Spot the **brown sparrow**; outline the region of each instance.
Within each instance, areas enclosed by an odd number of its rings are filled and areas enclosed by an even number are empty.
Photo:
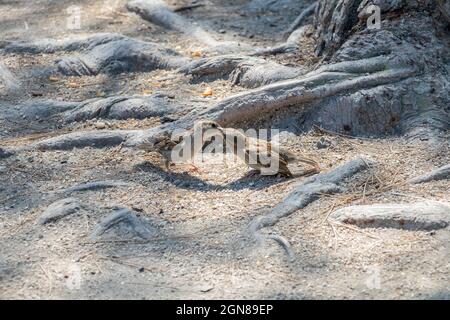
[[[177,136],[165,131],[158,134],[144,141],[139,147],[149,152],[155,151],[161,154],[165,160],[164,164],[166,169],[169,170],[174,156],[185,161],[192,161],[195,155],[201,151],[206,143],[211,140],[212,137],[222,133],[218,130],[219,126],[216,122],[208,120],[197,121],[192,129]],[[191,164],[195,171],[199,171],[195,165]],[[187,151],[187,155],[183,153]],[[196,141],[197,138],[200,141]]]
[[[319,166],[317,162],[309,158],[297,156],[291,152],[264,140],[246,136],[241,131],[231,128],[224,128],[222,129],[226,142],[227,146],[232,146],[233,153],[242,159],[247,165],[263,175],[273,175],[280,174],[286,177],[292,177],[293,175],[287,165],[296,161],[306,163],[314,167],[315,171],[319,171]],[[270,166],[275,162],[276,166],[274,167]]]

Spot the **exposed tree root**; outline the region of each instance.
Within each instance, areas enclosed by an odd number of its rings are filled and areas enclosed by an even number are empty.
[[[42,225],[46,224],[50,222],[54,222],[62,218],[79,212],[82,207],[79,199],[75,198],[64,198],[66,199],[59,200],[51,204],[41,215],[38,220],[38,223]]]
[[[140,41],[128,38],[96,46],[86,53],[78,57],[71,57],[63,58],[57,62],[59,71],[66,75],[95,75],[101,73],[117,74],[125,72],[146,72],[158,69],[174,69],[184,64],[188,60],[180,56],[171,50],[163,48],[157,44]]]
[[[25,128],[38,130],[47,129],[64,124],[83,121],[93,119],[114,119],[118,120],[133,119],[141,119],[153,117],[169,117],[174,120],[187,110],[184,106],[180,106],[164,94],[155,94],[147,96],[116,96],[105,98],[97,98],[91,99],[81,102],[68,102],[52,100],[37,100],[13,106],[8,104],[2,106],[0,109],[2,115],[0,119],[3,123],[5,129],[11,130],[18,129],[23,133]],[[10,129],[8,124],[12,124]]]
[[[47,39],[31,42],[22,42],[12,43],[5,47],[4,51],[8,53],[51,53],[60,51],[79,52],[83,52],[73,56],[64,57],[56,61],[58,69],[62,74],[71,76],[94,75],[102,73],[116,74],[124,72],[146,72],[158,69],[175,69],[185,64],[189,59],[183,57],[172,50],[163,47],[155,43],[145,42],[130,38],[122,35],[114,34],[96,34],[88,37],[79,37],[62,41]]]
[[[223,42],[215,40],[213,36],[202,28],[194,25],[186,19],[170,10],[162,0],[136,0],[128,2],[127,6],[128,10],[139,14],[142,18],[167,29],[177,31],[184,34],[204,44],[212,50],[218,52],[226,53],[233,52],[241,52],[245,47],[234,42]]]
[[[298,79],[283,81],[232,96],[220,102],[215,106],[205,111],[201,116],[214,119],[224,124],[254,119],[256,116],[260,116],[288,106],[300,106],[332,96],[355,91],[384,84],[396,82],[414,75],[416,71],[411,67],[403,67],[398,63],[392,63],[396,67],[392,68],[388,57],[377,57],[361,61],[357,61],[326,66],[305,75]]]
[[[330,214],[330,219],[344,223],[356,225],[363,228],[393,228],[409,230],[433,230],[445,228],[450,224],[450,208],[449,204],[436,201],[427,201],[423,202],[412,203],[406,204],[390,203],[353,206],[346,207],[338,210]]]
[[[285,32],[283,36],[284,39],[288,39],[294,31],[301,27],[305,20],[313,14],[316,9],[317,5],[317,2],[315,2],[302,11],[302,12],[289,27]]]
[[[49,39],[45,39],[32,42],[14,42],[5,47],[5,52],[14,53],[52,53],[60,51],[81,52],[76,55],[64,57],[56,61],[57,67],[62,74],[74,76],[95,75],[102,73],[114,74],[126,72],[147,72],[156,69],[170,69],[179,68],[180,73],[191,74],[197,78],[201,77],[226,78],[231,76],[232,84],[252,88],[282,80],[295,78],[302,73],[301,69],[283,66],[277,63],[258,58],[241,55],[227,55],[193,60],[179,55],[173,51],[156,44],[137,40],[116,34],[101,34],[85,37],[78,37],[61,41]],[[8,86],[12,86],[13,82],[11,77],[6,68],[0,67],[0,76],[4,74],[3,78],[8,80]]]
[[[321,1],[315,16],[317,21],[325,20],[317,32],[321,36],[323,51],[331,55],[332,62],[304,75],[298,75],[294,79],[279,81],[229,97],[208,108],[194,111],[173,122],[146,131],[118,131],[106,133],[82,133],[40,142],[39,147],[52,149],[93,145],[99,147],[122,143],[130,147],[139,145],[147,138],[165,131],[191,128],[194,121],[201,119],[213,119],[224,125],[253,120],[271,114],[286,112],[286,118],[292,118],[288,111],[299,113],[299,121],[306,126],[319,123],[322,127],[335,131],[355,134],[410,133],[413,137],[423,127],[429,130],[445,130],[450,127],[449,92],[450,85],[445,67],[446,44],[436,35],[436,29],[431,18],[412,15],[402,22],[395,18],[385,21],[385,28],[377,31],[362,30],[351,34],[352,29],[347,25],[340,26],[334,32],[342,32],[337,39],[328,33],[335,22],[358,24],[358,7],[362,2],[356,0],[342,5],[341,11],[335,12],[335,6],[343,0],[331,3]],[[213,76],[220,74],[244,86],[252,87],[273,81],[278,75],[276,70],[281,70],[282,78],[295,76],[298,70],[287,70],[255,58],[240,56],[225,56],[195,61],[178,70],[198,76]],[[273,66],[273,72],[269,72],[267,78],[261,77],[262,71],[271,70],[267,66]],[[400,32],[413,32],[412,36],[404,39]],[[167,23],[181,27],[172,14],[168,15],[175,20]],[[165,8],[155,16],[168,14]],[[347,12],[353,17],[341,17]],[[136,1],[140,3],[149,3],[154,1]],[[382,10],[390,10],[391,4]],[[422,45],[426,42],[432,49]],[[326,19],[337,19],[334,23]]]
[[[263,241],[264,237],[260,233],[261,229],[275,225],[282,218],[288,216],[296,211],[305,207],[311,203],[319,199],[321,195],[326,194],[340,193],[346,191],[340,185],[347,179],[362,171],[369,169],[373,162],[362,158],[357,158],[327,173],[322,173],[308,179],[304,182],[298,185],[291,194],[286,197],[283,201],[268,212],[267,214],[254,218],[249,225],[248,230],[257,242],[259,244]],[[270,237],[278,242],[288,253],[292,251],[287,241],[282,237]]]
[[[294,252],[293,251],[289,242],[287,239],[279,235],[274,235],[272,234],[267,237],[278,243],[285,251],[287,255],[290,262],[294,262],[296,257]]]
[[[106,130],[102,131],[95,131],[75,132],[44,140],[31,145],[39,150],[69,150],[75,148],[82,148],[86,147],[101,148],[116,146],[126,142],[129,137],[135,133],[134,131],[116,130]]]
[[[75,186],[60,190],[59,190],[55,192],[58,193],[68,195],[77,192],[92,191],[101,190],[118,187],[127,187],[132,186],[132,184],[128,182],[113,180],[107,180],[103,181],[98,181],[80,184]]]
[[[410,183],[415,184],[426,183],[426,182],[442,180],[446,180],[450,179],[450,164],[443,166],[423,175],[414,178],[410,180]]]
[[[402,67],[397,60],[390,60],[386,57],[376,57],[362,61],[344,62],[322,67],[298,79],[279,82],[232,96],[201,112],[195,111],[171,123],[145,131],[114,131],[94,132],[70,134],[39,142],[36,146],[42,149],[69,149],[75,147],[104,147],[124,143],[128,146],[135,146],[141,144],[144,139],[164,131],[172,131],[178,129],[189,129],[197,119],[210,119],[218,121],[223,125],[252,119],[288,106],[300,106],[335,95],[358,90],[383,84],[395,82],[414,75],[416,71],[410,67]],[[398,68],[390,69],[391,65],[398,66]]]
[[[239,85],[246,88],[255,88],[264,85],[283,80],[296,78],[302,73],[302,69],[284,66],[274,62],[268,61],[264,59],[239,55],[225,55],[195,60],[178,70],[183,73],[192,75],[196,78],[201,78],[210,77],[214,79],[219,78],[229,78],[234,85]]]
[[[2,90],[6,92],[10,92],[13,91],[18,90],[20,86],[19,82],[15,77],[1,61],[0,64],[0,94]]]
[[[126,37],[122,35],[113,33],[99,33],[94,35],[84,36],[72,36],[72,37],[59,40],[51,39],[42,39],[31,41],[12,41],[5,45],[3,49],[7,53],[28,53],[32,54],[47,53],[53,53],[63,51],[69,52],[86,50],[90,50],[100,45],[125,39]]]
[[[134,237],[138,237],[144,239],[149,239],[155,236],[157,232],[156,227],[152,226],[144,221],[136,215],[136,213],[126,208],[117,210],[108,216],[100,222],[91,235],[92,240],[97,240],[101,238],[107,231],[114,229],[117,231],[121,231],[122,234],[126,233]],[[125,230],[120,229],[121,225]]]
[[[176,114],[177,113],[185,111],[165,95],[161,94],[155,94],[150,96],[118,96],[102,99],[95,99],[86,101],[80,104],[75,108],[64,113],[63,117],[63,121],[67,123],[86,120],[95,118],[100,119],[142,119],[152,117],[162,117]]]

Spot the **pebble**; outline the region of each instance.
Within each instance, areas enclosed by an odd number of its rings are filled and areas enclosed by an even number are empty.
[[[98,129],[104,129],[106,128],[106,124],[103,122],[99,122],[101,121],[97,122],[96,121],[95,127]]]

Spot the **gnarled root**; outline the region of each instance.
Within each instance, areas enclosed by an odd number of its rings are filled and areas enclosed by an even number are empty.
[[[174,122],[145,131],[135,131],[135,135],[128,132],[116,131],[114,136],[121,137],[113,139],[107,135],[105,143],[101,143],[101,135],[96,134],[93,142],[91,134],[87,134],[85,139],[82,133],[70,136],[80,141],[74,142],[74,146],[110,146],[113,141],[130,146],[139,145],[148,137],[163,131],[172,131],[178,129],[190,129],[195,121],[199,119],[210,119],[215,120],[224,125],[245,120],[250,120],[288,106],[304,106],[309,103],[323,99],[331,96],[388,83],[396,82],[400,80],[414,75],[416,71],[410,67],[397,68],[389,69],[391,62],[396,66],[400,65],[395,60],[391,60],[387,57],[376,57],[362,61],[344,62],[322,67],[298,79],[279,82],[232,96],[201,112],[196,112],[187,115]],[[60,137],[61,141],[57,143],[58,138],[52,138],[49,145],[50,150],[60,147],[68,148],[70,138]],[[47,141],[40,142],[41,147],[46,145]]]
[[[204,58],[193,61],[178,70],[183,73],[193,75],[195,79],[202,78],[210,78],[214,79],[219,78],[229,78],[234,85],[239,85],[246,88],[255,88],[264,85],[283,80],[296,78],[302,73],[302,69],[284,66],[274,62],[268,61],[264,59],[239,55],[227,55],[208,58]]]
[[[162,0],[136,0],[128,2],[127,9],[138,14],[144,19],[167,29],[177,31],[199,41],[212,51],[225,53],[226,52],[240,52],[246,48],[244,45],[239,45],[234,42],[223,42],[215,40],[213,36],[202,28],[194,25],[185,18],[170,10]]]
[[[327,173],[322,173],[308,179],[304,182],[300,184],[279,204],[272,209],[267,213],[261,216],[254,218],[249,225],[248,230],[253,237],[257,242],[257,244],[261,244],[264,239],[260,232],[261,229],[273,226],[282,218],[288,216],[296,211],[305,207],[311,203],[319,199],[321,195],[328,194],[341,193],[345,191],[341,186],[345,180],[362,171],[369,169],[374,164],[370,161],[362,158],[357,158]],[[293,254],[289,244],[285,239],[279,236],[272,236],[271,238],[281,245],[289,255],[292,262]]]
[[[60,41],[52,39],[45,39],[29,42],[15,42],[11,43],[5,47],[4,51],[8,53],[52,53],[60,51],[79,52],[83,52],[73,56],[64,57],[56,61],[58,69],[62,74],[71,76],[94,75],[102,73],[116,74],[124,72],[142,72],[151,71],[157,69],[175,69],[187,63],[189,59],[183,57],[173,51],[155,43],[141,41],[117,34],[97,34],[85,37],[77,37]]]

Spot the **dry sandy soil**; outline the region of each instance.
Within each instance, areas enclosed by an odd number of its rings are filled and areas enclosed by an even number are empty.
[[[176,165],[170,173],[164,171],[159,156],[121,147],[99,149],[87,148],[68,151],[27,151],[0,161],[0,298],[91,299],[216,299],[220,298],[279,299],[375,299],[446,299],[450,298],[450,231],[444,230],[427,232],[390,229],[363,229],[330,223],[326,218],[331,211],[351,204],[395,202],[412,202],[419,199],[450,200],[448,180],[411,186],[404,181],[450,162],[449,137],[445,135],[439,145],[424,141],[411,142],[399,137],[379,139],[352,139],[337,135],[311,131],[300,135],[287,134],[282,145],[295,152],[301,152],[319,161],[324,172],[361,155],[378,162],[372,173],[359,175],[347,183],[349,193],[326,196],[289,216],[265,232],[281,234],[290,241],[296,256],[295,262],[289,262],[284,252],[274,241],[257,248],[245,238],[249,222],[281,201],[304,177],[289,179],[273,177],[244,177],[249,168],[239,162],[221,162],[218,155],[206,155],[197,172],[184,165]],[[74,33],[117,32],[132,37],[164,44],[187,56],[202,46],[174,32],[170,32],[144,21],[124,8],[125,1],[36,1],[0,1],[0,40],[38,39],[43,37],[64,38]],[[25,90],[19,94],[2,96],[0,101],[16,104],[36,97],[72,101],[124,93],[131,94],[172,93],[179,100],[220,99],[242,89],[222,80],[209,83],[215,94],[205,99],[201,95],[207,85],[203,83],[192,83],[185,77],[166,70],[113,76],[67,77],[56,74],[57,79],[25,77],[19,78]],[[247,0],[224,1],[204,0],[201,7],[180,12],[226,40],[231,39],[261,47],[278,42],[283,31],[301,10],[290,10],[283,16],[269,12],[243,15],[237,9]],[[90,237],[97,224],[117,207],[130,207],[157,226],[158,234],[151,242],[110,237],[96,241]],[[85,205],[79,213],[45,225],[37,224],[38,217],[54,200],[54,191],[87,182],[117,179],[131,184],[122,187],[73,193]],[[0,146],[7,148],[17,147],[64,132],[95,129],[95,121],[39,132],[22,127],[2,129]],[[38,65],[51,65],[57,57],[51,54],[5,54],[1,58],[12,73],[21,73]],[[156,126],[161,118],[140,120],[107,121],[106,127],[135,129]],[[74,31],[64,28],[69,5],[79,5],[82,9],[82,29]],[[295,66],[313,63],[314,59],[297,53],[276,56],[279,62]],[[330,147],[318,150],[317,143],[322,137],[330,141]],[[167,1],[174,9],[189,2]]]

